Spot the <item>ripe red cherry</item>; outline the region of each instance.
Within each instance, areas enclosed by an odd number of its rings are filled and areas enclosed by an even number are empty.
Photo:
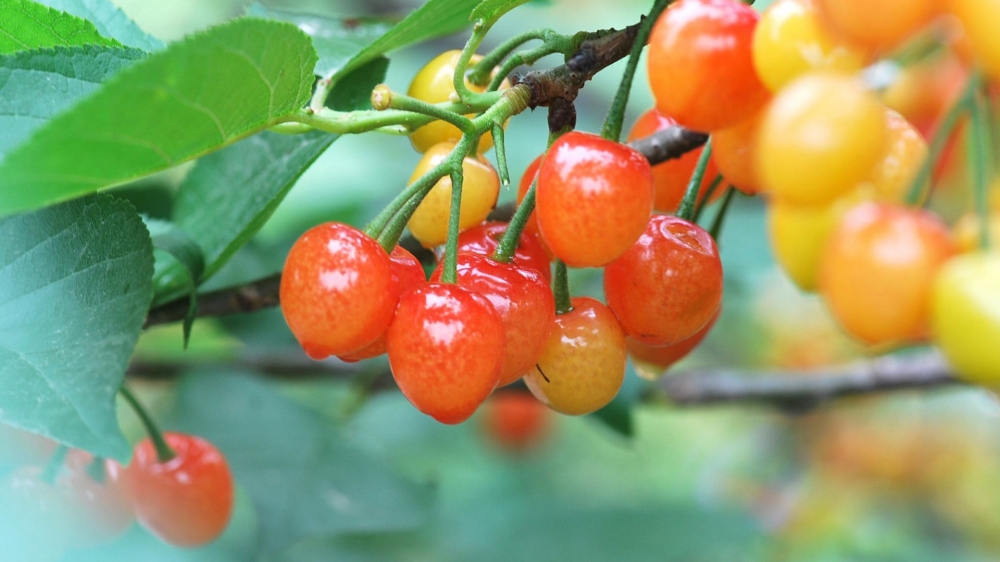
[[[484,404],[481,421],[482,432],[488,440],[506,452],[517,454],[522,454],[542,444],[548,436],[551,429],[552,415],[551,411],[529,393],[522,391],[501,391],[493,394]]]
[[[485,256],[492,256],[496,250],[507,228],[507,224],[496,222],[488,222],[460,234],[458,241],[458,251],[473,253]],[[551,279],[551,260],[538,239],[526,233],[522,232],[511,263],[536,270],[540,273],[547,282]]]
[[[390,255],[392,276],[395,288],[393,301],[398,302],[399,295],[403,292],[426,282],[425,274],[422,265],[412,253],[400,246],[396,246]],[[356,362],[361,360],[379,356],[386,352],[386,336],[384,331],[374,342],[355,352],[338,356],[344,362]]]
[[[637,364],[636,371],[639,376],[652,380],[660,377],[672,366],[692,352],[704,339],[712,329],[721,311],[721,306],[710,321],[700,330],[693,335],[676,343],[663,346],[650,346],[630,337],[626,337],[626,348]]]
[[[486,256],[468,253],[459,253],[457,257],[457,276],[459,285],[487,298],[502,318],[506,348],[498,386],[503,386],[514,382],[530,370],[537,361],[554,326],[555,302],[547,281],[536,270],[512,264],[497,262]],[[440,264],[430,279],[437,282],[442,272]]]
[[[194,547],[209,543],[222,534],[228,524],[233,509],[234,491],[232,475],[224,457],[210,442],[195,436],[167,432],[164,437],[176,456],[165,463],[159,462],[155,448],[148,438],[136,445],[132,462],[124,471],[123,477],[138,519],[149,530],[164,541],[177,546]]]
[[[544,155],[534,158],[525,171],[519,183],[517,197],[517,204],[520,205],[537,176],[538,171]],[[537,212],[533,210],[526,224],[523,232],[537,240],[546,253],[550,260],[554,255],[541,235],[538,227],[537,216]]]
[[[701,131],[711,132],[732,126],[749,117],[764,104],[769,94],[757,75],[752,59],[752,39],[759,16],[752,8],[737,0],[679,0],[666,9],[654,26],[650,37],[647,62],[650,84],[658,110],[675,118],[684,126]]]
[[[676,211],[686,191],[693,172],[704,148],[698,148],[683,155],[679,158],[668,160],[652,167],[655,194],[654,199],[654,210],[671,213]],[[655,133],[677,125],[677,121],[653,108],[642,114],[633,126],[628,136],[628,141],[649,136]],[[709,161],[699,191],[698,201],[702,200],[718,172],[714,156]],[[713,196],[712,201],[722,195],[723,190],[718,189]]]
[[[307,354],[315,359],[355,352],[374,341],[389,326],[396,303],[391,261],[388,255],[375,240],[350,225],[332,222],[319,225],[304,233],[294,244],[287,257],[280,287],[280,301],[285,320]]]
[[[392,373],[402,393],[418,410],[445,424],[456,424],[468,419],[498,384],[505,352],[504,327],[500,316],[486,297],[454,284],[428,283],[401,294],[395,317],[387,334],[388,356]]]
[[[653,196],[652,171],[646,158],[630,147],[604,139],[596,135],[574,131],[565,134],[552,144],[540,167],[536,192],[536,209],[539,227],[544,239],[553,253],[571,267],[600,267],[615,259],[631,246],[642,232],[652,210]]]
[[[655,215],[650,220],[645,232],[627,252],[604,269],[604,291],[608,306],[614,311],[627,335],[649,345],[670,345],[692,336],[706,325],[715,314],[721,302],[723,279],[721,262],[715,242],[709,234],[693,223],[669,215]]]

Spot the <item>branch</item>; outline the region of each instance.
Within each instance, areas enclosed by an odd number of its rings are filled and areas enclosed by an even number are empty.
[[[197,317],[222,316],[240,313],[248,313],[277,306],[279,302],[280,273],[246,284],[199,295]],[[144,328],[181,321],[186,317],[189,304],[187,296],[153,308],[148,312]]]

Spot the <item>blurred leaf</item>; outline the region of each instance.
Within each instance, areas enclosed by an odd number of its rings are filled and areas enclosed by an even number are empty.
[[[125,461],[131,453],[117,423],[115,397],[142,326],[152,293],[153,250],[147,230],[130,204],[103,194],[0,221],[0,323],[0,420],[100,455]]]
[[[0,215],[29,210],[158,171],[212,151],[280,122],[282,117],[298,111],[310,96],[316,55],[307,36],[290,24],[243,18],[187,38],[121,72],[91,96],[39,129],[28,141],[9,154],[0,166]]]
[[[119,46],[118,42],[101,36],[96,27],[91,22],[29,0],[0,0],[0,14],[4,14],[0,21],[0,54],[47,47],[85,45]]]
[[[176,424],[183,430],[201,435],[215,443],[226,456],[240,485],[244,487],[255,503],[260,519],[262,548],[264,553],[276,553],[304,537],[344,533],[410,529],[421,523],[428,514],[433,490],[401,479],[381,460],[347,443],[330,422],[295,402],[280,395],[271,383],[248,374],[231,372],[213,372],[185,377],[180,383],[175,414]]]
[[[115,39],[125,45],[149,51],[161,50],[164,46],[161,41],[146,33],[131,20],[114,4],[109,0],[38,0],[40,3],[90,21],[103,36]]]
[[[607,405],[590,416],[617,433],[627,438],[634,437],[634,419],[633,410],[638,404],[647,385],[635,372],[634,365],[629,363],[622,386],[615,398]]]
[[[0,57],[0,158],[57,114],[98,89],[101,83],[126,67],[146,56],[143,52],[134,49],[115,47],[79,46],[21,52]]]
[[[510,10],[518,6],[528,2],[528,0],[482,0],[474,9],[469,17],[469,22],[474,22],[481,19],[487,21],[493,21]]]

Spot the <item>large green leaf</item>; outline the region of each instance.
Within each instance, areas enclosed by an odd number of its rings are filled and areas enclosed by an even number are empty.
[[[116,41],[103,37],[91,22],[29,0],[0,0],[0,54],[46,47],[92,44],[110,46],[119,45]]]
[[[57,114],[98,89],[101,83],[128,66],[144,57],[144,52],[136,49],[116,47],[79,46],[27,51],[0,56],[0,161],[9,150],[29,137],[31,133],[46,123]]]
[[[116,5],[109,0],[37,0],[41,3],[92,22],[97,29],[103,36],[115,39],[125,45],[149,51],[159,50],[163,48],[163,42],[146,33],[123,13]]]
[[[482,0],[482,2],[476,6],[470,16],[470,21],[481,20],[491,21],[496,19],[514,8],[529,1],[527,0]]]
[[[0,421],[54,438],[69,445],[125,461],[130,450],[117,424],[115,397],[142,326],[151,297],[153,250],[148,232],[130,204],[107,195],[98,195],[38,211],[0,220],[0,336]]]
[[[175,415],[179,428],[204,436],[218,446],[228,459],[236,479],[252,498],[259,514],[263,552],[277,552],[304,537],[342,533],[408,529],[420,524],[428,514],[431,490],[400,478],[382,461],[346,442],[337,429],[326,419],[278,393],[277,388],[267,381],[245,373],[213,372],[185,377],[179,386]]]
[[[36,208],[155,172],[218,149],[275,124],[300,109],[310,96],[316,55],[307,36],[291,24],[247,18],[238,20],[190,37],[122,71],[96,93],[38,130],[30,140],[7,155],[0,167],[0,215]]]

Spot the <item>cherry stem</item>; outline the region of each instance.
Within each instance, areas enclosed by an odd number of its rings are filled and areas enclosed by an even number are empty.
[[[467,78],[473,84],[480,86],[488,84],[491,79],[490,75],[493,69],[518,48],[528,42],[535,40],[541,40],[548,41],[548,37],[557,33],[550,29],[536,29],[519,34],[503,42],[486,55],[468,71]]]
[[[564,314],[573,311],[568,280],[568,273],[566,264],[561,260],[555,260],[555,269],[553,279],[553,293],[556,305],[556,314]]]
[[[601,137],[615,142],[619,141],[623,125],[625,112],[636,69],[640,60],[642,52],[646,45],[653,26],[671,0],[656,0],[647,16],[642,20],[630,52],[623,75],[601,131]]]
[[[929,147],[928,153],[911,185],[906,198],[907,204],[915,206],[929,202],[929,194],[927,188],[930,183],[931,174],[934,166],[939,160],[943,151],[956,128],[960,119],[969,108],[972,99],[981,82],[981,75],[976,71],[970,77],[962,93],[946,114],[934,134]]]
[[[448,229],[448,236],[445,257],[441,279],[445,283],[457,283],[457,259],[458,239],[460,228],[460,219],[463,175],[460,170],[451,172],[452,192],[451,205]]]
[[[505,145],[505,130],[501,124],[494,124],[492,128],[492,136],[494,143],[494,147],[497,163],[497,170],[502,185],[506,186],[510,184],[509,170],[506,156]]]
[[[979,235],[979,242],[980,248],[986,250],[990,247],[989,225],[990,220],[989,199],[989,179],[991,175],[990,164],[990,156],[993,152],[992,141],[989,129],[990,116],[986,99],[981,89],[977,89],[970,104],[970,109],[972,118],[971,129],[972,150],[969,151],[969,165],[972,171],[976,207],[980,224]]]
[[[46,464],[40,476],[41,481],[50,484],[54,483],[57,476],[64,463],[70,447],[60,443],[57,448]]]
[[[699,203],[694,212],[691,222],[697,223],[704,211],[709,205],[710,200],[721,184],[724,178],[721,174],[715,176],[715,178],[706,191],[705,195],[699,199]]]
[[[693,215],[699,192],[712,151],[712,140],[710,136],[705,144],[696,166],[693,172],[685,194],[679,206],[676,216],[689,221],[693,220]]]
[[[170,448],[161,432],[150,415],[127,386],[123,383],[119,388],[119,391],[122,396],[130,405],[140,419],[156,450],[158,459],[160,463],[166,463],[173,459],[176,455],[174,451]]]
[[[437,105],[428,103],[418,99],[396,92],[392,92],[387,86],[381,85],[372,90],[373,106],[377,110],[393,109],[426,115],[453,125],[466,134],[470,134],[474,131],[472,120],[465,116],[448,110]]]
[[[717,247],[721,246],[719,239],[725,219],[731,203],[737,191],[733,186],[728,186],[726,194],[720,207],[714,218],[708,233],[716,240]]]

